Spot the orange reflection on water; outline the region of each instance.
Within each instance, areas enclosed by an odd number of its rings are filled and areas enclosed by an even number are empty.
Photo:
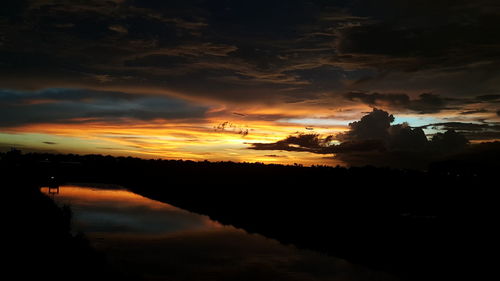
[[[153,200],[150,199],[121,188],[105,189],[90,187],[83,187],[71,185],[66,186],[61,186],[58,195],[57,193],[58,200],[73,204],[84,205],[88,204],[105,203],[130,207],[131,206],[146,206],[151,209],[177,210],[177,208],[169,204]],[[41,190],[44,193],[49,194],[49,187],[42,187]]]
[[[60,187],[58,193],[51,193],[52,189],[42,186],[41,191],[52,196],[56,202],[70,206],[75,216],[76,223],[83,227],[82,231],[87,232],[111,233],[116,234],[162,234],[189,231],[197,231],[222,228],[222,225],[206,216],[195,214],[168,204],[147,198],[122,188],[110,187],[92,187],[69,185]]]

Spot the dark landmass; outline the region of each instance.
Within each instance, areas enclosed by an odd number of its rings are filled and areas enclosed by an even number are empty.
[[[2,170],[20,171],[18,178],[29,178],[35,185],[54,184],[47,181],[52,176],[60,182],[94,182],[120,184],[138,193],[197,213],[209,215],[212,219],[304,248],[320,251],[356,263],[395,274],[405,280],[446,280],[469,275],[476,278],[495,265],[488,254],[495,252],[497,209],[496,195],[499,152],[500,143],[491,143],[473,147],[465,153],[443,161],[431,164],[428,171],[401,170],[371,167],[351,168],[318,166],[308,167],[225,162],[202,162],[167,160],[145,160],[136,158],[87,155],[20,154],[17,150],[1,155]],[[41,221],[34,228],[44,229],[45,222]]]
[[[73,233],[71,224],[72,212],[69,206],[59,206],[50,198],[40,191],[41,178],[34,176],[40,174],[32,163],[34,159],[29,156],[20,161],[19,155],[11,155],[2,155],[1,166],[4,196],[2,201],[7,219],[3,225],[4,241],[4,276],[18,280],[30,280],[34,278],[38,280],[54,280],[58,281],[77,280],[136,280],[117,272],[112,272],[104,254],[96,251],[82,233]]]

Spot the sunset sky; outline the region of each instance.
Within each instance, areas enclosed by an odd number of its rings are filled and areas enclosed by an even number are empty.
[[[463,135],[472,143],[500,140],[500,1],[430,0],[257,1],[213,1],[93,0],[85,1],[43,0],[19,1],[1,3],[0,16],[0,151],[15,147],[21,150],[85,154],[92,153],[152,158],[250,162],[343,165],[347,160],[336,154],[346,152],[341,145],[372,139],[358,131],[373,127],[362,116],[369,116],[375,125],[380,120],[390,136],[405,126],[407,133],[416,135],[421,128],[429,140],[436,134],[452,129]]]

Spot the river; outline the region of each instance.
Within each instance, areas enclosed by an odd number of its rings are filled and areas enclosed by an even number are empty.
[[[83,232],[97,250],[104,253],[113,269],[132,277],[145,280],[328,280],[387,280],[393,278],[383,273],[372,271],[336,258],[282,244],[277,241],[230,226],[225,226],[205,216],[193,213],[162,202],[149,199],[117,186],[79,184],[75,185],[60,186],[58,193],[43,187],[41,191],[51,196],[59,205],[69,205],[73,213],[73,231]]]

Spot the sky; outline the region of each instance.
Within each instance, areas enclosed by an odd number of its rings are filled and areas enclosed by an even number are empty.
[[[374,139],[383,141],[384,150],[415,151],[413,140],[421,139],[421,130],[430,144],[433,137],[452,129],[464,136],[471,144],[500,140],[500,3],[495,0],[426,0],[416,1],[404,0],[216,1],[200,0],[164,1],[142,0],[75,1],[53,0],[20,0],[3,3],[0,12],[0,148],[17,147],[21,150],[85,154],[92,153],[150,158],[302,164],[338,165],[363,164],[363,157],[352,163],[352,150],[365,152],[378,145],[365,143]],[[395,134],[406,134],[412,145],[402,146]],[[380,128],[379,132],[369,134],[374,127]]]

